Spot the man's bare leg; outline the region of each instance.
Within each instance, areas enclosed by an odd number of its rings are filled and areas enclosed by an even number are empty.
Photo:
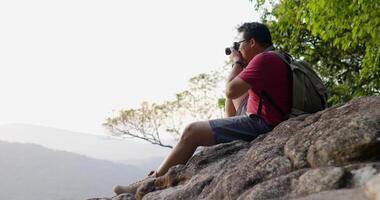
[[[118,185],[114,186],[113,190],[116,194],[127,193],[136,193],[137,189],[143,181],[147,179],[161,176],[165,174],[168,170],[171,167],[178,164],[185,164],[193,154],[198,146],[210,146],[215,144],[214,139],[211,128],[207,120],[203,122],[196,122],[191,124],[186,127],[178,143],[163,162],[156,172],[152,172],[143,180],[126,186]]]
[[[156,172],[156,176],[162,176],[167,172],[169,168],[178,164],[184,164],[188,161],[195,151],[198,146],[210,146],[215,144],[213,133],[208,121],[203,121],[201,122],[196,122],[192,123],[186,127],[183,133],[179,142],[178,143],[166,158],[160,166]]]

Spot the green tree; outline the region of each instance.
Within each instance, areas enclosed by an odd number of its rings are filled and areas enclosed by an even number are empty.
[[[380,0],[356,0],[350,1],[328,0],[282,0],[278,1],[270,0],[258,0],[255,5],[257,11],[263,11],[262,21],[267,24],[271,30],[274,42],[282,50],[288,52],[295,57],[303,59],[311,63],[323,78],[330,92],[329,105],[333,104],[345,102],[356,96],[369,95],[378,95],[380,91],[380,47],[379,43],[380,39]]]

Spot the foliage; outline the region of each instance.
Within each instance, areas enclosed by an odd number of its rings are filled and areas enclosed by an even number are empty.
[[[255,5],[257,10],[263,10],[262,21],[267,24],[271,30],[273,39],[279,48],[288,52],[295,57],[304,59],[313,65],[323,78],[329,90],[330,94],[329,103],[333,104],[345,102],[356,96],[380,94],[380,47],[379,43],[380,39],[380,0],[356,0],[350,1],[328,0],[282,0],[278,1],[270,0],[258,0]],[[272,9],[267,9],[269,4]]]
[[[213,72],[200,74],[190,79],[188,89],[180,92],[176,94],[174,99],[160,103],[153,103],[143,102],[139,108],[122,110],[119,113],[116,117],[109,117],[103,125],[114,135],[125,136],[133,138],[138,138],[163,147],[172,148],[172,145],[164,144],[161,138],[163,133],[171,133],[175,140],[178,140],[181,134],[181,131],[187,123],[194,121],[205,120],[212,118],[217,118],[222,116],[224,112],[224,107],[220,105],[219,98],[222,94],[218,87],[223,77],[222,73],[213,70]]]

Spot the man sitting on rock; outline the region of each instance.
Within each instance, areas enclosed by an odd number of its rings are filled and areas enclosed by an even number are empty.
[[[291,104],[290,89],[290,82],[288,74],[288,66],[283,62],[281,58],[274,54],[266,51],[273,50],[271,35],[267,27],[259,22],[243,23],[237,30],[240,38],[238,51],[232,48],[230,58],[233,62],[232,70],[227,80],[226,91],[227,103],[231,103],[232,100],[240,97],[248,91],[247,111],[245,115],[234,115],[233,111],[226,116],[233,116],[226,118],[195,122],[188,125],[185,129],[178,143],[161,165],[157,170],[150,173],[147,178],[152,178],[162,176],[167,172],[169,168],[178,164],[185,164],[194,153],[198,146],[207,146],[239,140],[251,141],[261,134],[269,132],[278,124],[287,118],[280,113],[264,98],[259,97],[264,90],[277,104],[284,112],[289,113]],[[114,186],[114,192],[118,194],[123,193],[135,193],[140,182],[126,186]]]

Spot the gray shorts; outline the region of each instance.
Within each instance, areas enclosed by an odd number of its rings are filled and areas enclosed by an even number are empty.
[[[255,115],[250,115],[247,114],[243,115],[213,120],[209,120],[209,123],[212,129],[214,136],[216,144],[230,142],[236,140],[244,140],[249,142],[253,140],[261,134],[267,133],[273,129],[273,127],[268,125],[259,117]]]

